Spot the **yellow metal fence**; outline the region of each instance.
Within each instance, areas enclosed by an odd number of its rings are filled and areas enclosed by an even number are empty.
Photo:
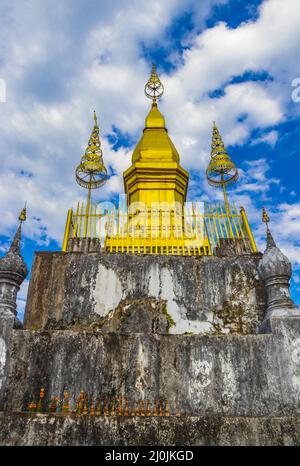
[[[106,209],[102,206],[92,205],[88,207],[83,203],[78,203],[76,210],[70,209],[68,214],[62,251],[67,251],[68,240],[72,238],[98,238],[100,247],[108,252],[134,253],[141,254],[201,255],[212,255],[220,244],[220,240],[224,238],[239,239],[248,238],[253,252],[258,251],[249,225],[245,210],[241,207],[239,213],[235,205],[230,205],[226,208],[220,203],[191,203],[183,212],[174,210],[169,211],[143,212],[128,213],[125,207],[116,209],[114,208]]]

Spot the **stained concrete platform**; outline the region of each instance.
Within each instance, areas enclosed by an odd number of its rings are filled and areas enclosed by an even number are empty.
[[[119,417],[52,414],[20,413],[10,413],[0,412],[0,446],[24,446],[33,445],[38,446],[61,445],[87,446],[91,445],[130,446],[155,446],[159,445],[184,446],[289,446],[300,445],[300,416],[268,417],[183,416],[157,417]]]

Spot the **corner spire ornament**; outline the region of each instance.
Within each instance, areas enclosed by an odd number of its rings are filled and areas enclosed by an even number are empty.
[[[274,247],[276,247],[276,244],[270,231],[268,223],[270,222],[270,219],[267,213],[265,208],[263,206],[262,211],[262,222],[266,224],[266,228],[267,244],[267,249]]]
[[[156,66],[153,62],[152,66],[151,75],[145,86],[145,95],[150,99],[152,99],[154,105],[156,103],[157,99],[161,98],[164,92],[164,87],[157,74],[156,70]]]
[[[295,304],[290,295],[289,284],[292,273],[292,268],[289,260],[277,246],[270,231],[268,224],[270,219],[264,207],[262,209],[262,221],[266,224],[267,236],[267,243],[266,248],[258,265],[258,272],[260,277],[265,283],[267,298],[267,305],[266,314],[264,320],[260,325],[259,332],[262,333],[270,332],[272,328],[272,317],[300,317],[299,309]]]
[[[224,200],[226,211],[228,210],[228,200],[226,190],[226,186],[232,185],[237,181],[238,177],[238,171],[235,165],[228,154],[223,142],[220,133],[214,121],[213,123],[213,130],[211,148],[211,159],[208,167],[206,171],[206,176],[209,184],[215,188],[222,187],[224,195]]]
[[[0,314],[2,309],[10,311],[16,316],[17,312],[16,300],[18,291],[20,286],[28,274],[28,270],[21,252],[21,232],[22,222],[26,220],[26,208],[24,208],[19,216],[20,223],[15,234],[9,249],[5,256],[0,259]]]
[[[19,255],[21,254],[21,229],[22,223],[26,221],[26,203],[24,207],[22,210],[19,215],[18,219],[20,223],[9,249],[9,252]]]
[[[94,126],[84,155],[82,156],[80,164],[76,167],[76,182],[82,187],[88,189],[88,193],[87,212],[89,212],[90,205],[91,191],[93,189],[99,188],[105,184],[107,180],[107,170],[104,164],[103,159],[100,139],[99,136],[99,128],[96,113],[94,110]]]

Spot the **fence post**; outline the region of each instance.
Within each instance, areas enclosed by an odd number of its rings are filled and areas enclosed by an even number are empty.
[[[68,211],[66,223],[64,237],[62,248],[62,251],[66,253],[67,247],[70,231],[71,223],[72,221],[73,211],[74,210],[70,209]]]
[[[252,232],[249,224],[248,221],[245,210],[242,206],[240,209],[240,211],[241,215],[245,229],[251,244],[252,250],[253,252],[257,252],[258,251],[257,248]]]

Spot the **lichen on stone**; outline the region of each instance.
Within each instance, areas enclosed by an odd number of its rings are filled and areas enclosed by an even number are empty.
[[[168,323],[167,333],[169,333],[169,331],[172,326],[176,326],[176,322],[174,321],[172,317],[168,312],[166,303],[165,303],[162,310],[162,313],[166,316]]]
[[[213,310],[213,320],[211,321],[212,329],[208,334],[213,335],[239,334],[244,335],[257,333],[257,328],[259,324],[259,320],[256,313],[251,310],[247,311],[240,305],[234,305],[228,302],[225,302],[222,308]]]

